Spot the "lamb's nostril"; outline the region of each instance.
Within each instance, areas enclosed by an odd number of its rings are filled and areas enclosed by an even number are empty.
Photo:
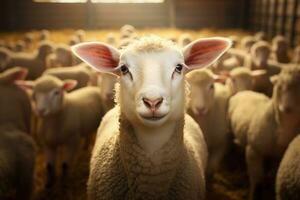
[[[147,98],[144,98],[142,99],[144,104],[145,104],[145,106],[153,111],[154,111],[159,108],[159,107],[162,103],[163,102],[163,98],[158,98],[154,100],[151,100]]]

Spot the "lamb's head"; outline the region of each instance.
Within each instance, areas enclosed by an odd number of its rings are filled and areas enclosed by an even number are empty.
[[[269,44],[268,43],[264,41],[262,41],[255,43],[251,48],[251,56],[253,61],[256,66],[256,67],[260,68],[264,68],[269,65],[267,63],[271,52],[271,48]]]
[[[15,67],[8,69],[0,73],[0,85],[10,85],[15,83],[13,82],[20,80],[24,80],[26,77],[28,73],[28,70],[24,68],[20,67]]]
[[[299,66],[287,66],[287,67],[283,69],[281,73],[272,77],[271,76],[271,80],[274,85],[274,92],[273,97],[278,108],[278,109],[281,113],[290,114],[296,114],[296,113],[300,114],[300,103],[299,105],[300,99],[300,70]]]
[[[139,124],[146,126],[159,126],[168,121],[176,120],[183,116],[185,105],[185,80],[184,75],[191,70],[208,66],[224,53],[230,46],[230,41],[222,38],[215,38],[198,40],[185,47],[182,51],[171,42],[155,36],[145,37],[135,41],[127,47],[121,52],[109,45],[95,42],[78,44],[72,48],[74,53],[84,61],[97,70],[103,72],[109,72],[119,76],[120,86],[118,93],[118,102],[122,112],[132,123]]]
[[[231,95],[233,95],[239,92],[247,90],[252,90],[253,88],[253,80],[257,77],[259,77],[264,75],[268,72],[267,71],[263,69],[259,70],[252,70],[252,72],[249,68],[243,67],[238,67],[229,72],[229,77],[226,83],[229,87],[231,91]]]
[[[187,75],[187,79],[190,85],[190,95],[189,108],[191,109],[194,114],[202,116],[203,115],[207,114],[207,113],[210,109],[214,101],[215,87],[215,81],[219,80],[218,76],[213,74],[210,70],[204,69],[202,70],[196,70],[192,72]]]
[[[44,59],[46,59],[47,56],[53,52],[53,44],[51,42],[47,41],[42,41],[44,42],[41,42],[38,48],[38,54],[39,58]]]
[[[286,53],[288,50],[289,45],[287,39],[283,36],[277,36],[273,38],[272,43],[272,49],[274,52],[281,53],[281,52]]]
[[[63,81],[55,77],[49,75],[45,75],[33,81],[21,81],[17,82],[17,84],[24,88],[33,90],[32,91],[32,97],[35,104],[37,114],[42,117],[44,117],[48,115],[54,114],[61,110],[63,103],[64,96],[66,91],[72,90],[76,85],[78,81],[72,80],[65,80]]]

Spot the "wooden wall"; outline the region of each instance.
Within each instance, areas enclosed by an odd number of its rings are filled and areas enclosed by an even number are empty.
[[[166,0],[161,4],[107,4],[97,3],[99,4],[85,3],[66,4],[58,3],[35,3],[30,0],[2,0],[0,10],[0,26],[1,30],[10,30],[52,28],[110,28],[119,27],[124,24],[128,23],[140,27],[164,27],[170,25],[170,4],[172,0]],[[173,5],[175,14],[174,22],[177,27],[184,28],[201,28],[205,27],[224,28],[235,28],[239,27],[243,24],[244,6],[245,0],[173,0]]]
[[[286,36],[290,41],[291,45],[294,46],[300,43],[300,0],[251,0],[249,19],[250,26],[253,30],[258,31],[262,31],[266,32],[269,38],[271,38],[278,34]]]

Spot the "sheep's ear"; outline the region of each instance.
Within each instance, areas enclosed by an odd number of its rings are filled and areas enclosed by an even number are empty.
[[[266,70],[262,69],[260,70],[255,70],[251,71],[251,76],[254,77],[258,77],[266,74],[268,72]]]
[[[86,43],[82,43],[72,46],[72,50],[74,54],[90,66],[98,71],[103,72],[114,72],[118,66],[120,54],[118,50],[110,45],[99,42],[84,42]]]
[[[275,85],[278,79],[278,75],[273,75],[275,76],[270,77],[270,80],[273,85]]]
[[[16,85],[25,90],[32,90],[34,87],[34,82],[32,81],[16,80],[15,83]]]
[[[68,91],[69,91],[75,88],[76,87],[78,82],[75,80],[68,79],[63,81],[63,87],[62,85],[63,90]]]
[[[214,73],[213,77],[215,82],[219,82],[220,83],[225,84],[226,80],[227,80],[228,76],[224,75],[215,75]]]
[[[232,43],[229,39],[218,37],[214,37],[216,38],[206,38],[197,40],[193,42],[188,45],[183,49],[183,53],[185,61],[185,63],[190,70],[195,69],[203,68],[208,66],[212,64],[220,57],[231,47],[231,43]]]
[[[20,67],[16,67],[9,69],[5,71],[1,74],[0,75],[0,82],[5,83],[14,83],[16,81],[20,80],[24,80],[26,77],[28,73],[28,70],[24,68]]]

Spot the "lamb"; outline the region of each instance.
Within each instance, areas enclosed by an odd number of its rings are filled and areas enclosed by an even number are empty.
[[[75,36],[78,38],[79,42],[83,42],[85,40],[86,34],[84,30],[80,29],[75,32]]]
[[[219,83],[215,83],[216,80],[218,80],[218,76],[214,75],[211,71],[207,70],[198,70],[192,72],[187,75],[187,79],[191,87],[191,98],[188,112],[200,126],[203,132],[205,140],[207,144],[209,155],[208,159],[207,176],[208,178],[212,178],[213,173],[217,171],[227,151],[229,150],[230,144],[229,123],[227,117],[227,110],[230,93],[226,86]]]
[[[120,53],[116,48],[103,43],[95,42],[79,44],[72,48],[74,53],[92,67],[101,72],[112,73],[119,76],[119,83],[116,88],[116,97],[117,105],[105,115],[99,127],[90,165],[90,174],[88,182],[88,199],[204,199],[205,189],[205,173],[207,152],[206,145],[201,130],[195,121],[185,112],[186,98],[188,91],[183,75],[196,68],[203,68],[211,64],[229,48],[230,44],[229,40],[222,38],[201,39],[193,42],[180,51],[176,45],[170,41],[154,36],[148,36],[135,41]]]
[[[289,145],[280,164],[277,174],[276,181],[276,199],[279,200],[295,200],[299,199],[300,183],[300,153],[299,149],[300,143],[300,135],[298,135]]]
[[[245,153],[250,181],[250,199],[254,199],[259,195],[258,192],[264,177],[264,167],[263,165],[265,158],[280,157],[289,143],[296,134],[300,132],[299,128],[300,116],[299,117],[300,107],[299,103],[300,97],[299,91],[300,87],[300,68],[293,66],[285,68],[279,75],[272,77],[272,81],[274,85],[274,91],[271,99],[264,95],[250,91],[240,92],[231,98],[229,104],[229,117],[232,130],[234,134],[236,143],[244,147],[246,151]]]
[[[257,32],[254,36],[255,40],[258,41],[267,41],[267,36],[265,32],[261,31],[259,32]]]
[[[33,190],[33,180],[36,150],[35,149],[35,145],[32,139],[28,134],[30,133],[30,127],[31,105],[29,99],[24,91],[16,86],[14,82],[25,78],[27,70],[19,67],[16,67],[0,73],[0,93],[6,98],[0,98],[0,174],[0,199],[5,199],[11,190],[16,190],[16,199],[29,199]]]
[[[74,58],[69,46],[62,44],[60,44],[56,46],[56,47],[53,54],[50,54],[47,58],[47,68],[58,67],[67,66],[71,66],[75,64],[75,58]]]
[[[31,33],[26,33],[23,40],[25,43],[27,49],[31,47],[34,41],[34,35]]]
[[[33,53],[11,53],[7,62],[5,68],[9,68],[17,66],[21,66],[27,68],[28,70],[28,74],[27,79],[32,80],[38,78],[43,72],[46,68],[46,57],[51,53],[53,48],[52,43],[48,42],[43,42],[38,46],[38,51],[32,54]]]
[[[86,139],[86,148],[89,145],[90,133],[96,130],[100,122],[102,115],[100,90],[96,87],[87,87],[68,93],[64,92],[73,89],[76,85],[76,80],[66,80],[62,81],[55,77],[49,75],[45,75],[34,81],[18,82],[18,84],[22,86],[33,90],[33,99],[35,103],[37,112],[42,119],[41,134],[41,138],[45,145],[45,151],[47,162],[47,182],[46,187],[51,187],[55,182],[56,171],[55,173],[56,160],[60,147],[65,150],[63,156],[61,165],[63,178],[68,177],[71,164],[72,164],[80,144],[80,138],[82,137]]]
[[[241,49],[248,53],[249,53],[251,48],[256,42],[255,38],[251,36],[247,36],[243,38],[242,37],[241,44]]]
[[[191,35],[187,34],[182,34],[179,39],[179,42],[178,42],[181,47],[183,47],[191,43],[192,42],[192,38]]]
[[[290,61],[290,59],[288,53],[289,46],[288,42],[284,36],[277,36],[273,38],[272,43],[272,51],[273,55],[272,55],[274,60],[280,63],[289,63]]]
[[[281,72],[281,66],[275,63],[271,63],[269,60],[270,55],[271,51],[270,45],[266,42],[265,41],[261,41],[252,46],[250,54],[251,56],[247,58],[247,60],[245,64],[245,66],[252,70],[261,69],[263,69],[267,71],[267,73],[259,78],[255,79],[254,85],[254,89],[255,91],[263,93],[270,97],[271,96],[272,96],[273,89],[273,85],[270,80],[270,77],[277,74]]]
[[[40,33],[40,35],[39,40],[42,41],[46,41],[50,39],[50,31],[45,29],[43,29]]]
[[[68,44],[70,46],[76,45],[76,44],[80,43],[80,42],[77,36],[72,36],[69,41]]]
[[[71,79],[78,81],[76,87],[73,88],[74,90],[88,86],[89,83],[91,78],[91,74],[89,70],[86,66],[85,64],[80,64],[75,66],[69,67],[60,67],[56,68],[48,69],[42,74],[45,75],[51,75],[56,77],[62,80]]]
[[[265,75],[267,72],[267,71],[263,69],[259,70],[253,70],[251,71],[250,69],[243,67],[237,67],[229,72],[229,74],[227,74],[228,78],[226,82],[226,86],[227,86],[229,90],[230,96],[232,96],[239,92],[247,90],[253,90],[254,86],[255,79]]]
[[[16,42],[14,49],[15,52],[20,52],[24,51],[25,47],[26,46],[24,41],[20,40]]]

